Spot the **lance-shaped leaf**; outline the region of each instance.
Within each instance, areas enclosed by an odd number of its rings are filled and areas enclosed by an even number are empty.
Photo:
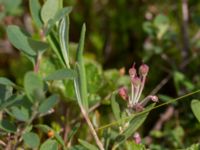
[[[65,16],[60,22],[59,31],[59,38],[61,47],[61,51],[66,65],[69,69],[70,68],[69,61],[69,17],[68,14],[66,18]]]
[[[128,127],[118,136],[116,137],[116,141],[118,142],[117,144],[118,146],[127,140],[127,138],[128,138],[133,135],[134,132],[140,127],[147,117],[149,113],[149,111],[146,111],[146,112],[139,114],[133,117],[133,118],[130,122]],[[144,111],[147,110],[151,110],[154,106],[156,104],[151,104],[151,105],[147,107]]]
[[[60,46],[58,41],[55,35],[55,33],[54,35],[52,31],[51,33],[47,35],[47,39],[50,46],[54,52],[57,56],[57,57],[59,60],[59,61],[64,68],[65,66],[65,64],[63,58],[61,54]]]
[[[45,79],[46,80],[59,80],[68,79],[66,78],[71,79],[77,78],[76,77],[77,75],[75,71],[71,69],[60,69],[58,70],[57,70],[54,72],[48,75]]]
[[[195,116],[200,123],[200,101],[195,99],[193,101],[192,99],[191,106],[192,110]]]
[[[29,0],[29,6],[30,10],[33,20],[38,28],[41,28],[43,24],[41,18],[40,11],[41,13],[41,6],[39,2],[39,0]]]
[[[120,120],[121,118],[120,112],[120,108],[119,104],[116,99],[116,93],[113,93],[111,97],[111,104],[112,110],[116,119],[116,120]]]
[[[5,108],[7,108],[15,104],[15,102],[22,100],[23,96],[21,95],[14,95],[10,96],[7,100],[6,98],[6,101],[3,101],[0,105],[0,111],[4,109]]]
[[[69,142],[77,132],[80,126],[80,123],[77,123],[76,125],[72,127],[71,131],[69,132],[67,138]]]
[[[72,10],[72,7],[66,7],[64,8],[63,8],[57,12],[54,18],[49,20],[45,31],[45,34],[48,35],[53,27],[55,26],[53,25],[57,25],[55,24],[60,21],[62,19],[69,15],[69,14]]]
[[[78,64],[78,67],[77,67],[79,74],[78,76],[79,80],[80,91],[82,103],[85,109],[87,110],[88,109],[88,105],[87,88],[86,75],[84,63],[83,56],[83,52],[84,46],[85,36],[86,28],[85,24],[83,24],[81,33],[78,47],[77,52],[76,60]]]
[[[80,74],[79,69],[80,71],[79,66],[77,62],[75,65],[75,70],[77,74],[77,76],[74,81],[74,86],[77,99],[79,105],[82,106],[83,105],[82,102],[81,93],[80,78]]]
[[[56,105],[58,98],[58,96],[57,95],[53,95],[51,96],[42,102],[40,106],[39,105],[39,109],[38,109],[40,113],[46,113],[47,112]]]

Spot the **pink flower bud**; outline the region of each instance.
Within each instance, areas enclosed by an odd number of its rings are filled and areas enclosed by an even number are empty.
[[[156,96],[150,96],[150,99],[154,102],[158,102],[158,97]]]
[[[122,98],[122,99],[127,100],[128,100],[128,92],[126,88],[125,87],[121,87],[118,92],[119,94]]]
[[[129,73],[130,77],[135,77],[136,73],[136,70],[134,66],[133,67],[129,69]]]
[[[140,144],[141,142],[141,138],[139,133],[137,132],[136,132],[133,137],[136,144]]]
[[[142,64],[139,69],[139,74],[142,76],[146,76],[148,74],[149,70],[149,69],[148,65],[144,64]]]
[[[141,83],[141,79],[140,78],[136,76],[137,77],[132,77],[131,79],[132,83],[135,87],[140,85]]]

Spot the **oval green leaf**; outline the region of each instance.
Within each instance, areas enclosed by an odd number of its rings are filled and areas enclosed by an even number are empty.
[[[39,0],[29,0],[29,6],[32,17],[35,23],[38,28],[41,28],[43,24],[41,18],[40,14],[41,8],[41,4],[40,6]]]
[[[12,133],[16,132],[17,128],[16,128],[15,124],[7,120],[0,120],[0,129],[4,130],[4,131]]]
[[[25,109],[27,108],[22,107],[21,109],[17,107],[16,108],[15,106],[11,108],[12,114],[17,120],[24,121],[28,121],[29,117],[29,110]]]
[[[7,33],[9,41],[18,49],[25,53],[29,55],[34,56],[36,55],[36,53],[31,47],[28,41],[28,37],[30,36],[27,32],[17,26],[13,25],[11,25],[7,27]]]
[[[36,56],[36,52],[38,51],[39,52],[46,50],[48,47],[48,45],[46,43],[35,40],[30,37],[29,33],[28,33],[24,30],[20,28],[19,27],[14,25],[11,25],[7,27],[7,33],[9,41],[18,49],[25,53],[26,55],[31,56]]]
[[[46,0],[42,8],[41,12],[41,16],[44,23],[45,23],[46,25],[49,20],[54,18],[56,14],[59,9],[60,5],[60,1],[59,3],[60,0]]]
[[[25,91],[29,99],[33,101],[37,99],[38,98],[37,96],[43,92],[43,90],[44,86],[43,81],[38,75],[33,72],[30,72],[26,73],[24,80],[24,85]]]
[[[40,142],[39,136],[35,133],[31,132],[27,132],[29,133],[26,133],[22,136],[25,143],[27,145],[31,148],[37,148],[39,146]]]
[[[0,84],[8,86],[15,86],[15,84],[11,81],[8,79],[4,77],[0,77]]]
[[[41,145],[40,150],[57,150],[58,148],[58,144],[56,140],[49,139],[47,140]]]
[[[56,105],[58,98],[58,96],[57,95],[53,95],[51,96],[42,102],[40,106],[39,107],[39,112],[41,113],[45,113],[49,111],[50,109],[54,107],[54,105]]]
[[[192,99],[191,106],[192,110],[195,116],[200,123],[200,101],[195,99],[193,101]]]

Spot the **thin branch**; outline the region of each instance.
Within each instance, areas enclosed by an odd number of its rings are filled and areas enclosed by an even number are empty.
[[[80,105],[80,107],[82,114],[84,117],[87,123],[92,134],[95,139],[96,143],[98,146],[100,150],[104,150],[104,149],[103,145],[99,139],[97,134],[89,118],[87,113],[84,108]]]
[[[188,0],[182,0],[182,5],[181,3],[182,7],[182,29],[183,39],[182,43],[183,42],[182,57],[183,60],[188,57],[189,53],[189,40],[188,25],[189,15],[188,4]]]
[[[156,87],[155,87],[150,94],[150,95],[154,95],[167,83],[172,76],[172,74],[167,75]]]

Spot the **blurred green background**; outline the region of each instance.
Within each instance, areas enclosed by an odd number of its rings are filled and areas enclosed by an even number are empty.
[[[73,10],[70,16],[70,39],[72,48],[78,42],[81,28],[83,22],[86,22],[87,30],[85,48],[85,56],[89,62],[103,68],[108,73],[105,75],[109,76],[109,70],[114,68],[118,71],[124,72],[121,68],[125,67],[126,72],[135,62],[137,67],[144,62],[150,66],[150,72],[145,90],[145,95],[151,92],[158,93],[161,103],[173,97],[177,97],[200,88],[200,61],[199,57],[200,49],[200,2],[197,0],[177,0],[179,1],[170,0],[166,1],[156,0],[64,0],[64,6],[73,6]],[[147,144],[152,142],[147,140],[150,136],[152,141],[153,139],[152,149],[158,149],[166,147],[174,147],[172,148],[187,146],[200,141],[199,133],[200,131],[200,126],[190,110],[190,101],[191,97],[182,102],[173,104],[172,108],[167,106],[156,110],[151,113],[151,117],[145,122],[143,137],[146,137]],[[20,55],[18,51],[12,47],[8,40],[4,29],[11,24],[19,25],[33,34],[35,33],[35,28],[32,22],[27,0],[0,0],[0,76],[6,76],[20,84],[22,83],[24,74],[27,70],[30,70],[32,66],[24,56]],[[160,117],[161,114],[166,114],[168,110],[172,112],[168,119],[164,121],[160,130],[156,132],[152,131]],[[95,69],[87,74],[92,78],[92,74],[97,71]],[[98,85],[101,81],[101,75],[94,84]],[[113,79],[112,85],[116,80],[113,75],[109,79]],[[109,90],[111,91],[119,86],[114,86]],[[107,92],[104,88],[103,95]],[[198,94],[193,98],[198,98]],[[48,66],[52,64],[44,64]]]

